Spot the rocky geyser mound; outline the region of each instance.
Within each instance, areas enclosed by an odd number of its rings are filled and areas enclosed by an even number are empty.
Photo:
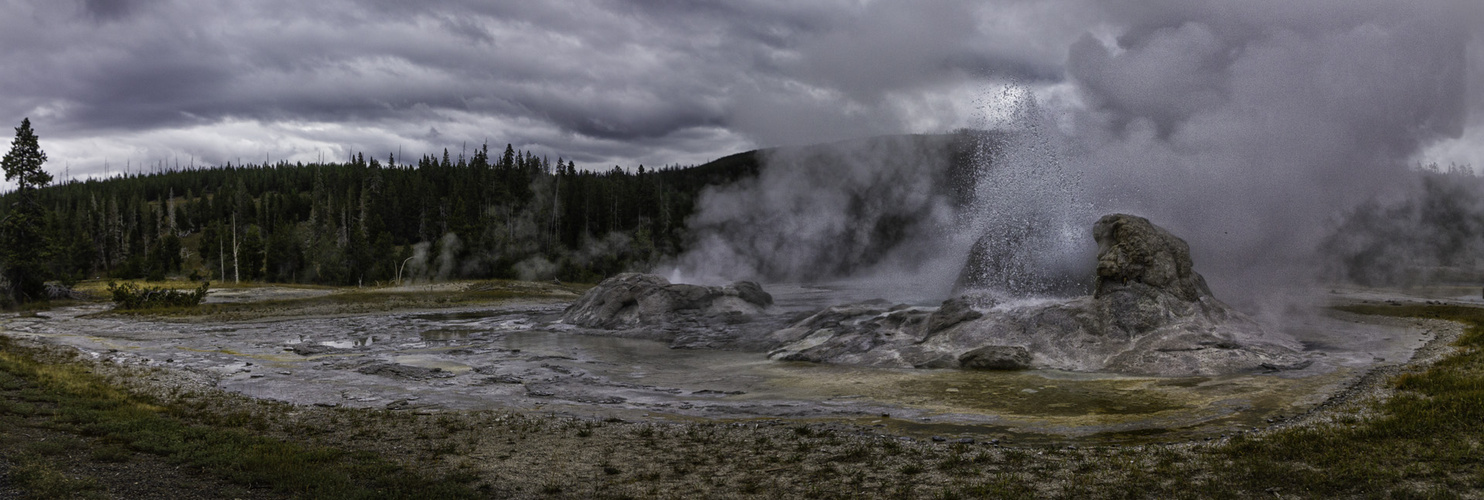
[[[769,353],[772,359],[901,367],[991,369],[1038,368],[1171,376],[1206,375],[1299,368],[1308,364],[1297,352],[1213,296],[1202,277],[1193,270],[1187,243],[1141,217],[1114,213],[1099,220],[1092,231],[1099,248],[1093,295],[1012,307],[989,295],[952,298],[936,310],[876,303],[834,306],[769,335],[768,341],[781,346]]]
[[[763,313],[773,304],[773,298],[754,282],[741,281],[725,286],[707,286],[671,283],[663,277],[651,274],[625,273],[604,280],[566,309],[561,319],[562,323],[599,331],[603,334],[671,342],[672,347],[766,350],[768,346],[758,344],[767,332],[779,326]]]

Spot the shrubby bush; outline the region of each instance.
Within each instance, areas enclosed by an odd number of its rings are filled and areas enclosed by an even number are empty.
[[[117,309],[142,309],[180,307],[189,307],[197,305],[205,298],[210,282],[203,282],[193,291],[183,291],[156,287],[144,288],[132,283],[127,282],[120,284],[109,282],[108,288]]]

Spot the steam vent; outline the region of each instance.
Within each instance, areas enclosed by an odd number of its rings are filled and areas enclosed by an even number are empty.
[[[781,345],[769,353],[772,359],[919,368],[1008,369],[1035,368],[1169,376],[1208,375],[1300,368],[1309,364],[1294,351],[1271,340],[1257,324],[1213,297],[1201,276],[1194,271],[1186,242],[1141,217],[1117,214],[1102,217],[1092,229],[1099,248],[1094,294],[1061,301],[1014,307],[985,296],[953,297],[936,310],[867,303],[831,307],[770,335],[770,340]]]

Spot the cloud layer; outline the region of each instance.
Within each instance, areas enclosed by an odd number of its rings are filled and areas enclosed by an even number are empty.
[[[531,2],[345,0],[240,2],[169,0],[0,0],[0,120],[15,123],[29,116],[51,158],[48,169],[78,177],[165,164],[337,160],[359,151],[382,159],[401,150],[404,160],[489,142],[571,159],[588,168],[701,162],[749,148],[826,142],[882,134],[946,132],[962,126],[998,126],[1010,115],[997,90],[1012,82],[1035,93],[1064,139],[1061,168],[1081,180],[1075,202],[1091,205],[1090,214],[1119,210],[1140,213],[1186,237],[1216,284],[1290,277],[1335,223],[1336,213],[1372,197],[1405,191],[1408,164],[1484,161],[1484,4],[1474,0],[1072,0],[782,1],[571,0]],[[845,179],[877,179],[870,172]]]
[[[767,279],[809,279],[817,277],[778,266],[791,264],[810,273],[832,273],[827,263],[856,264],[856,255],[891,255],[930,246],[937,254],[911,259],[913,265],[966,251],[964,242],[986,235],[993,254],[1033,261],[1027,280],[1051,282],[1078,272],[1075,263],[1087,261],[1086,230],[1101,213],[1126,212],[1143,215],[1190,241],[1198,266],[1221,296],[1258,295],[1312,278],[1323,265],[1315,251],[1356,205],[1381,197],[1409,197],[1421,194],[1412,171],[1418,162],[1472,161],[1480,156],[1484,45],[1477,20],[1484,19],[1484,3],[1459,0],[1435,0],[1403,4],[1382,0],[1292,2],[1284,0],[1114,0],[1085,4],[1062,4],[1069,19],[1096,19],[1060,47],[1065,58],[1061,76],[1041,79],[1035,69],[1009,73],[1038,98],[1026,102],[1019,91],[968,97],[986,126],[1016,131],[980,172],[975,203],[957,206],[950,225],[926,215],[901,215],[924,227],[952,227],[945,237],[910,237],[900,248],[872,249],[880,241],[854,236],[874,226],[871,217],[851,217],[859,195],[885,185],[887,195],[874,199],[912,214],[917,205],[912,182],[877,179],[900,169],[871,160],[882,154],[846,148],[837,158],[866,157],[831,166],[810,160],[810,168],[828,172],[818,180],[801,175],[799,161],[771,157],[758,185],[740,185],[702,197],[695,223],[703,237],[679,267],[697,275],[715,269]],[[860,103],[892,94],[908,84],[892,79],[949,59],[967,13],[945,8],[931,16],[885,13],[908,33],[921,23],[947,35],[915,45],[894,34],[866,41],[839,42],[820,36],[800,54],[825,54],[814,67],[839,81],[805,78]],[[789,113],[759,105],[757,113],[779,120],[774,129],[850,129],[850,125],[792,121]],[[869,53],[912,62],[887,71],[868,64]],[[807,103],[772,102],[813,117]],[[921,159],[915,175],[929,177],[933,160]],[[862,119],[890,107],[863,108]],[[779,224],[780,212],[802,222]],[[896,55],[920,47],[919,58]],[[854,132],[863,134],[873,121],[866,119]],[[1016,233],[1022,227],[1039,228],[1037,234]],[[906,275],[930,279],[915,267]],[[1037,54],[1029,44],[1015,54]],[[820,113],[829,120],[850,117]]]
[[[100,174],[104,164],[219,163],[238,161],[339,159],[358,151],[381,158],[400,149],[409,158],[489,141],[574,159],[582,166],[697,163],[751,147],[805,143],[883,133],[941,131],[967,123],[967,100],[987,80],[1060,81],[1065,44],[1085,29],[1078,17],[1054,14],[1058,3],[935,1],[913,3],[837,1],[833,2],[604,0],[525,2],[339,0],[242,2],[165,0],[7,0],[0,30],[0,120],[32,118],[59,172],[65,167],[74,175]]]

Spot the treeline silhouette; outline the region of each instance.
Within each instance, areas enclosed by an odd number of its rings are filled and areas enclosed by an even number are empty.
[[[35,198],[46,210],[46,262],[50,277],[66,282],[95,277],[160,279],[170,276],[217,280],[352,285],[412,279],[495,278],[550,279],[591,282],[627,269],[641,269],[681,250],[685,222],[703,188],[758,174],[757,152],[740,153],[700,166],[585,171],[560,158],[554,162],[510,146],[492,155],[486,144],[467,156],[424,156],[414,164],[397,164],[390,155],[385,163],[359,154],[344,163],[238,165],[132,174],[108,179],[64,182],[35,191]]]

